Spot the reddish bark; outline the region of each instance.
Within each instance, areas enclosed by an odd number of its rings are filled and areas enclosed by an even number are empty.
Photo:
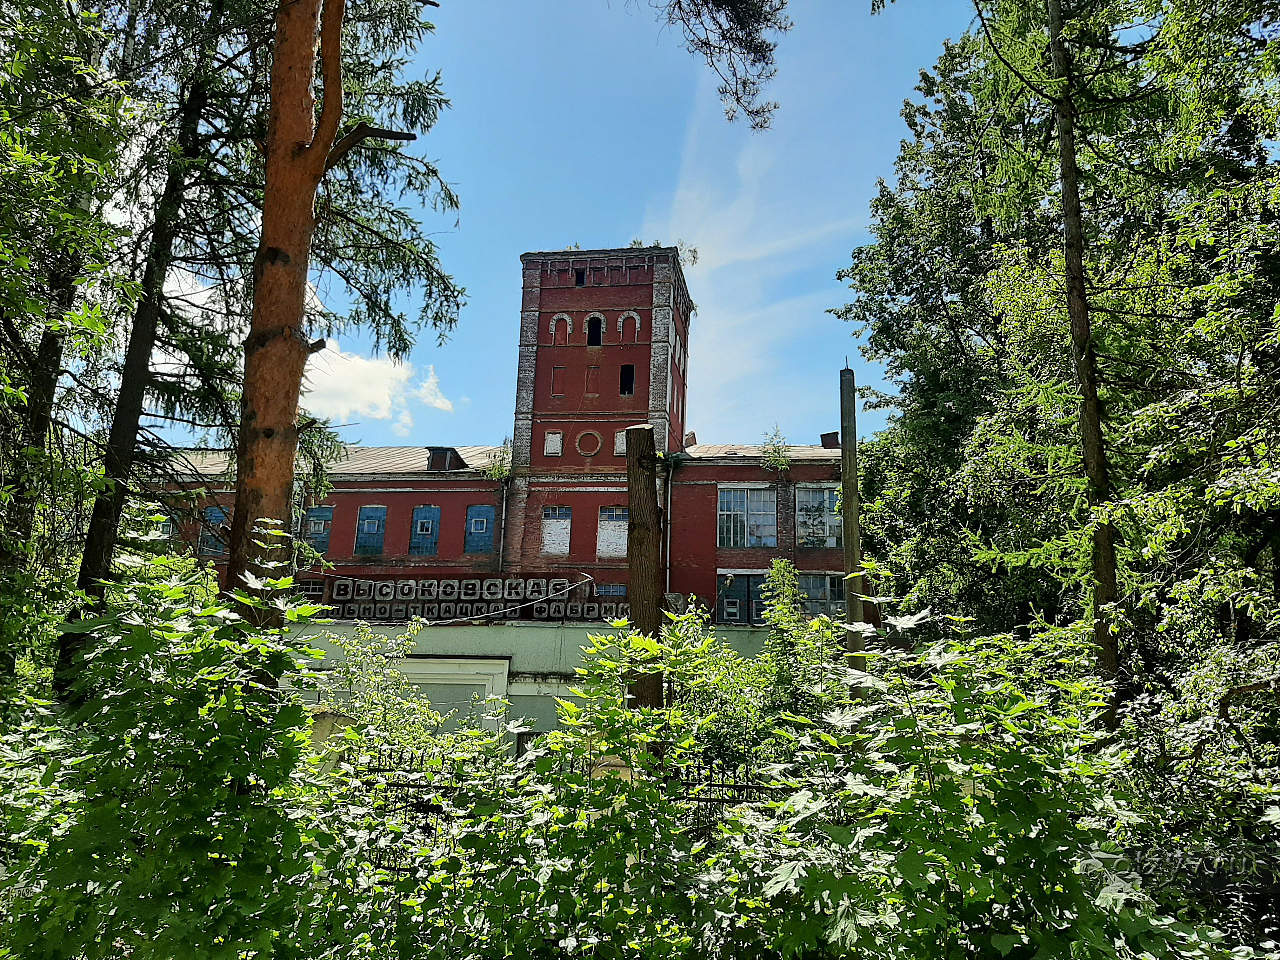
[[[275,541],[261,547],[254,532],[258,520],[276,521],[289,531],[298,429],[298,404],[309,345],[303,330],[316,192],[330,160],[342,117],[341,36],[344,0],[283,0],[277,11],[275,47],[271,74],[262,234],[254,266],[254,302],[250,331],[245,343],[245,370],[237,460],[236,498],[231,528],[227,587],[241,585],[245,573],[284,553]],[[317,31],[323,72],[323,104],[317,120],[313,91]]]

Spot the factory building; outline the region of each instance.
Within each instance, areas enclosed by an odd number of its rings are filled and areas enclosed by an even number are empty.
[[[659,501],[665,518],[663,561],[666,590],[673,603],[699,602],[722,624],[748,626],[761,618],[759,586],[775,557],[793,561],[811,613],[843,614],[841,527],[836,511],[841,451],[833,434],[820,445],[767,449],[760,446],[698,443],[687,427],[686,391],[693,306],[675,247],[530,252],[521,257],[522,301],[519,319],[514,421],[507,446],[352,447],[331,467],[332,491],[320,502],[305,504],[300,535],[326,561],[298,574],[302,591],[332,606],[337,619],[393,623],[418,617],[451,624],[592,623],[627,615],[627,510],[625,428],[650,423],[659,453]],[[222,530],[231,499],[224,455],[192,454],[187,482],[206,491],[198,519],[183,530],[202,556],[217,560],[225,549]],[[759,434],[762,425],[750,423],[742,432]]]

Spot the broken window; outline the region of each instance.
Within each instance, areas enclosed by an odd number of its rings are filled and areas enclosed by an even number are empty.
[[[718,546],[724,548],[749,547],[776,547],[776,494],[772,488],[720,488],[719,493],[718,526]]]
[[[601,346],[603,341],[603,318],[598,316],[592,316],[587,318],[587,346]]]
[[[621,396],[630,396],[634,394],[635,376],[635,369],[633,364],[623,364],[620,369],[619,384],[619,392]]]
[[[823,615],[833,617],[843,618],[845,611],[845,583],[843,574],[798,574],[797,581],[799,591],[803,597],[802,604],[804,612],[811,617]]]
[[[766,577],[763,573],[739,573],[735,574],[718,574],[717,579],[717,620],[721,623],[762,623],[765,605],[762,590]]]
[[[797,487],[796,517],[799,547],[829,547],[840,548],[842,544],[842,523],[837,508],[838,490],[834,487]]]

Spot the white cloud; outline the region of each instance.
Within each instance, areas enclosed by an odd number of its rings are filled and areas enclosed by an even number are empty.
[[[433,365],[429,365],[426,379],[416,387],[413,395],[425,404],[445,412],[453,413],[454,405],[443,393],[440,387],[439,377]]]
[[[400,413],[391,429],[394,434],[401,437],[405,437],[409,436],[413,425],[413,418],[411,412],[405,407]]]
[[[364,420],[393,420],[390,430],[398,436],[409,436],[415,423],[411,403],[418,402],[445,413],[453,413],[454,405],[441,389],[439,377],[433,365],[428,367],[426,378],[414,385],[415,371],[412,363],[398,363],[386,357],[370,357],[343,351],[335,339],[325,349],[312,357],[307,368],[302,403],[313,414],[342,423]]]

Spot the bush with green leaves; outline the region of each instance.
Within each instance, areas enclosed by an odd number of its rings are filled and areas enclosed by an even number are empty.
[[[311,653],[290,629],[253,629],[239,613],[209,598],[199,577],[125,585],[110,594],[110,608],[101,618],[75,625],[91,635],[82,675],[83,704],[73,716],[59,715],[47,704],[30,703],[22,721],[0,738],[0,784],[5,796],[0,854],[0,955],[28,958],[347,957],[373,955],[395,917],[394,898],[385,892],[371,859],[372,809],[356,783],[337,773],[324,773],[309,755],[306,714],[296,695],[280,688],[280,679],[300,668]],[[239,604],[277,605],[291,627],[316,609],[289,604],[287,581],[276,581],[276,598],[241,598]]]
[[[626,678],[661,669],[671,688],[696,688],[724,656],[696,614],[675,618],[661,640],[620,633],[591,641],[576,699],[561,702],[562,726],[519,760],[489,756],[435,782],[427,774],[418,803],[433,815],[404,829],[406,861],[418,887],[408,902],[418,932],[414,955],[461,957],[882,957],[886,958],[1228,956],[1221,936],[1157,913],[1109,834],[1131,814],[1109,788],[1116,759],[1094,738],[1090,721],[1101,707],[1098,687],[1088,681],[1061,681],[1050,698],[1028,696],[1017,677],[1001,669],[990,643],[973,644],[957,636],[919,652],[896,651],[875,656],[865,674],[828,661],[834,695],[815,716],[781,712],[768,763],[708,769],[704,733],[717,719],[697,709],[710,701],[688,696],[663,709],[632,709],[626,697]],[[707,802],[725,775],[752,778],[754,789]]]

